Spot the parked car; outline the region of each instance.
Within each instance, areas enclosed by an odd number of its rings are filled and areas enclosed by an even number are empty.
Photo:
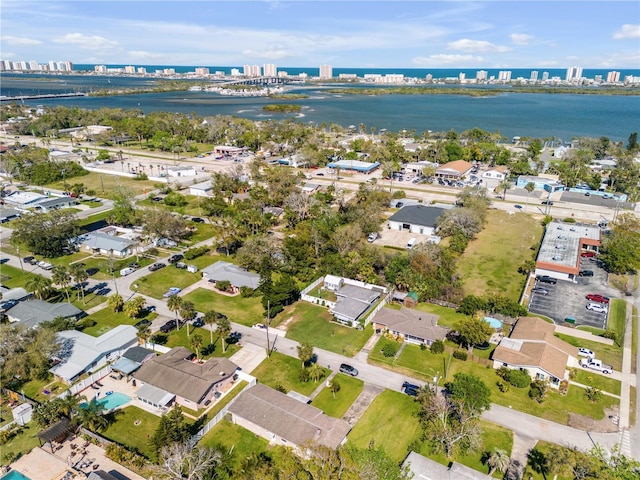
[[[550,292],[546,289],[540,287],[536,287],[532,289],[532,293],[537,294],[544,295],[548,295],[549,293]]]
[[[607,313],[607,308],[604,306],[600,304],[596,303],[588,303],[585,309],[593,311],[597,313]]]
[[[28,264],[35,265],[37,264],[37,260],[32,256],[28,256],[23,258],[23,262]]]
[[[204,219],[203,219],[199,217],[194,217],[190,220],[196,223],[204,223]]]
[[[419,394],[418,393],[420,387],[418,385],[412,384],[406,381],[404,381],[401,388],[401,391],[408,395],[415,397]]]
[[[149,326],[153,323],[151,321],[147,319],[143,319],[135,324],[134,327],[138,328],[144,326]]]
[[[267,327],[266,325],[261,323],[258,323],[253,325],[253,328],[262,329],[267,329]]]
[[[594,352],[590,350],[583,347],[580,347],[578,353],[581,357],[582,356],[590,358],[594,358]]]
[[[521,210],[524,208],[520,205],[514,205],[514,208]]]
[[[586,297],[589,301],[607,304],[610,302],[610,298],[599,294],[590,294],[586,295]]]
[[[554,204],[554,202],[549,200],[546,200],[541,202],[542,205],[550,205],[550,206]]]
[[[166,291],[163,295],[164,298],[168,298],[177,294],[181,291],[181,288],[177,287],[170,287],[167,292]]]
[[[127,267],[125,268],[120,270],[120,275],[122,276],[126,276],[130,274],[135,272],[135,269],[131,267]]]
[[[583,270],[579,271],[579,276],[584,277],[592,277],[594,276],[594,272],[591,270]]]
[[[597,253],[593,251],[587,251],[581,253],[581,257],[586,258],[592,258],[597,256]]]
[[[179,261],[175,263],[174,266],[179,269],[187,269],[187,265],[183,262]]]
[[[339,370],[342,373],[356,377],[359,373],[357,369],[350,365],[344,363],[340,365]]]
[[[177,324],[176,320],[170,320],[160,327],[160,331],[163,333],[168,333],[173,330],[177,329]]]
[[[367,240],[370,243],[374,242],[378,237],[379,236],[377,232],[373,232],[368,235]]]
[[[541,275],[543,276],[539,276],[535,279],[539,282],[544,283],[556,285],[557,281],[555,278],[547,276],[548,275]]]
[[[197,317],[192,323],[193,326],[196,327],[202,327],[204,326],[204,322],[203,317]]]
[[[175,254],[171,256],[170,256],[168,260],[167,260],[169,264],[174,264],[183,259],[185,257],[181,254]]]
[[[149,270],[152,271],[156,271],[166,266],[164,263],[158,262],[157,263],[153,263],[153,264],[149,266]]]
[[[590,196],[590,191],[589,193],[588,191],[583,194],[586,196]]]
[[[53,269],[53,265],[50,263],[44,261],[40,261],[36,264],[41,268],[48,271]]]
[[[133,262],[128,264],[128,267],[136,269],[140,268],[140,264],[136,262]]]
[[[580,359],[580,365],[585,368],[589,368],[594,370],[599,371],[605,374],[610,374],[613,372],[613,368],[611,365],[605,364],[599,359],[591,358]]]

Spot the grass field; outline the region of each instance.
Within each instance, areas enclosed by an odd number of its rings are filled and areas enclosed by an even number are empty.
[[[574,476],[567,476],[557,475],[550,473],[546,473],[540,472],[540,468],[529,459],[529,460],[522,478],[537,480],[546,480],[550,479],[559,480],[573,480]],[[538,441],[534,448],[535,452],[539,452],[543,455],[547,454],[550,448],[553,444],[549,442],[542,441]]]
[[[301,342],[308,342],[316,347],[349,356],[355,355],[364,345],[373,332],[372,327],[369,326],[363,330],[359,330],[347,327],[331,321],[332,317],[326,308],[311,304],[300,300],[280,315],[288,324],[286,337]]]
[[[463,279],[464,294],[484,295],[491,293],[503,295],[515,301],[519,300],[524,277],[517,272],[519,266],[525,261],[534,259],[534,252],[529,247],[538,244],[543,232],[543,228],[538,220],[523,214],[512,214],[499,210],[489,210],[485,227],[469,245],[458,261],[458,271]]]
[[[193,284],[202,279],[202,273],[199,271],[195,273],[191,273],[186,270],[179,269],[169,263],[167,266],[138,279],[136,283],[139,285],[138,291],[143,294],[159,299],[163,298],[163,294],[167,291],[169,287],[178,287],[183,289]],[[218,255],[204,255],[192,260],[182,260],[186,263],[195,265],[201,269],[214,263],[218,259]]]
[[[320,409],[329,416],[340,418],[344,415],[363,390],[364,382],[353,377],[338,373],[333,379],[339,383],[341,388],[336,394],[335,398],[328,387],[325,387],[312,402],[312,405]]]
[[[86,190],[94,190],[98,196],[109,198],[112,191],[119,186],[129,188],[135,196],[148,192],[154,189],[154,182],[146,180],[135,180],[129,177],[114,175],[102,174],[95,172],[90,172],[86,175],[66,180],[69,184],[80,183],[84,184]],[[62,190],[64,187],[63,182],[56,182],[45,186],[49,188]]]
[[[220,294],[209,288],[198,288],[183,297],[187,300],[193,302],[197,311],[204,312],[211,310],[227,315],[231,321],[250,326],[256,323],[264,323],[263,309],[260,298],[256,297],[244,298],[240,295],[231,297]],[[166,267],[163,271],[170,267]]]
[[[2,445],[1,453],[0,464],[4,466],[9,464],[16,457],[27,453],[40,444],[39,438],[37,436],[40,430],[31,422],[21,429],[20,433],[15,436],[8,442]]]
[[[627,305],[625,301],[621,299],[613,299],[611,302],[608,323],[608,329],[613,330],[616,334],[616,344],[621,347],[624,342],[624,338],[626,322],[626,309]]]
[[[30,269],[35,267],[28,265],[29,269],[25,268],[25,271],[6,264],[3,264],[0,269],[0,280],[3,286],[10,288],[23,287],[28,282],[32,275],[37,274],[37,270],[31,273]]]
[[[281,385],[287,392],[292,390],[307,396],[311,394],[320,384],[313,381],[303,382],[299,382],[299,376],[301,369],[301,361],[295,358],[275,352],[271,356],[265,359],[252,373],[260,382],[273,388]]]
[[[195,353],[195,349],[191,345],[191,338],[194,334],[198,334],[202,337],[203,345],[200,349],[200,358],[206,359],[213,356],[218,357],[224,357],[228,358],[238,351],[241,347],[235,344],[226,344],[225,352],[223,353],[220,339],[214,331],[213,336],[213,343],[210,343],[211,339],[211,331],[203,328],[194,328],[189,325],[189,335],[187,335],[187,327],[186,325],[177,330],[173,330],[167,335],[168,340],[166,346],[170,348],[181,346],[188,348]]]
[[[454,309],[433,304],[427,303],[419,303],[416,308],[418,310],[424,311],[428,313],[439,315],[438,325],[454,329],[459,322],[468,316],[457,312]]]
[[[189,195],[183,195],[188,204],[181,206],[170,206],[161,201],[156,202],[148,198],[137,202],[137,205],[145,207],[158,208],[178,213],[182,215],[202,216],[202,210],[200,206],[201,199],[197,196]]]
[[[150,445],[149,438],[152,437],[160,422],[160,417],[134,406],[129,406],[108,415],[114,419],[105,431],[101,433],[104,437],[127,447],[131,450],[136,450],[149,459],[155,459],[155,453]],[[140,424],[136,425],[136,420],[140,420]]]
[[[621,381],[599,374],[596,372],[591,372],[579,369],[576,369],[576,377],[573,379],[578,383],[599,389],[599,390],[608,392],[613,394],[620,395],[621,391]]]
[[[596,357],[604,362],[613,366],[614,370],[620,371],[622,368],[622,349],[615,344],[611,345],[607,345],[599,342],[590,341],[567,335],[556,333],[555,336],[572,345],[578,347],[583,347],[593,351]]]
[[[110,308],[105,308],[87,317],[97,323],[94,326],[88,327],[83,330],[84,333],[97,337],[105,333],[119,325],[133,325],[142,320],[143,318],[151,321],[159,315],[154,312],[147,313],[145,316],[134,318],[130,318],[122,312],[114,313]]]
[[[222,420],[203,437],[199,443],[200,446],[210,447],[214,448],[221,445],[226,452],[232,452],[232,459],[229,465],[232,471],[239,471],[243,460],[253,455],[258,455],[269,450],[269,446],[267,441],[242,427],[234,424],[227,420]]]

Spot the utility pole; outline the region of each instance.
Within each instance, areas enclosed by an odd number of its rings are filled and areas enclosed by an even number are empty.
[[[270,357],[271,353],[269,333],[270,317],[270,301],[268,300],[267,312],[266,327],[267,348],[267,356]]]

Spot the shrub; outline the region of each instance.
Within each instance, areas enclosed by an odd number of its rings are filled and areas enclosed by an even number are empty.
[[[531,383],[531,378],[526,371],[518,370],[510,370],[507,379],[509,383],[517,388],[524,388],[528,387]]]
[[[529,397],[539,403],[543,403],[545,399],[548,390],[548,386],[546,382],[542,380],[536,380],[530,383]]]
[[[569,371],[569,379],[574,381],[577,375],[577,369],[575,368],[570,368]]]
[[[499,390],[503,393],[505,393],[509,391],[510,387],[509,383],[500,380],[496,382],[496,384]]]
[[[553,221],[553,217],[551,215],[547,215],[543,218],[542,223],[542,225],[545,226],[552,222]]]
[[[406,198],[406,194],[404,190],[397,190],[393,192],[392,197],[394,199],[401,199]]]
[[[148,176],[147,174],[143,172],[139,172],[133,179],[137,181],[142,180],[148,180]]]
[[[216,281],[216,288],[222,291],[227,291],[231,288],[231,284],[230,281],[226,280]]]
[[[168,336],[164,334],[158,333],[154,335],[150,338],[150,342],[160,345],[164,345],[166,344],[168,340]]]
[[[302,368],[299,373],[299,381],[302,383],[307,383],[310,379],[310,374],[308,369],[306,368]]]
[[[94,327],[97,323],[97,322],[89,317],[85,317],[85,318],[81,320],[76,323],[75,328],[80,331],[82,331],[87,328]]]
[[[572,223],[572,224],[576,223],[576,222],[575,218],[569,217],[568,217],[563,220],[566,223]]]
[[[594,403],[598,401],[602,398],[602,394],[601,391],[596,388],[592,387],[590,387],[586,389],[585,393],[588,399],[589,400]]]
[[[430,348],[431,353],[436,354],[441,354],[445,351],[444,342],[441,340],[437,340],[432,343],[432,344]]]
[[[613,340],[616,344],[618,340],[617,335],[617,334],[615,331],[608,329],[601,334],[602,337]]]
[[[560,383],[559,388],[559,392],[562,396],[566,396],[567,392],[568,392],[569,382],[566,380],[562,380]]]
[[[277,383],[274,387],[274,389],[282,393],[286,394],[288,393],[285,387],[279,383]]]
[[[397,343],[393,342],[387,342],[382,348],[382,352],[385,357],[394,357],[398,351],[399,350],[399,346]]]
[[[249,298],[253,296],[255,292],[255,290],[250,287],[246,286],[242,286],[241,288],[240,286],[240,291],[241,297],[245,298]]]
[[[422,343],[421,342],[420,347],[421,351],[425,351],[427,348],[426,344]]]
[[[501,378],[506,380],[511,370],[506,367],[503,366],[496,370],[496,374]]]
[[[462,361],[466,361],[468,357],[468,356],[467,352],[460,350],[456,350],[455,352],[454,350],[453,357],[455,358]]]
[[[148,255],[156,257],[159,255],[159,252],[157,248],[155,247],[153,247],[149,249],[148,248],[147,253]]]
[[[187,204],[187,201],[184,196],[180,194],[175,192],[170,192],[164,199],[164,203],[169,206],[183,206]]]
[[[185,259],[190,260],[197,258],[209,252],[210,248],[211,247],[205,246],[200,246],[202,247],[191,248],[184,252],[184,255]]]

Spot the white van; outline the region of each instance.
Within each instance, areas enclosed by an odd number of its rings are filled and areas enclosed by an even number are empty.
[[[416,238],[410,238],[407,244],[407,249],[411,250],[413,248],[417,241]]]
[[[128,268],[121,269],[120,272],[120,276],[126,276],[136,271],[135,270],[135,269],[131,267],[126,267]]]

